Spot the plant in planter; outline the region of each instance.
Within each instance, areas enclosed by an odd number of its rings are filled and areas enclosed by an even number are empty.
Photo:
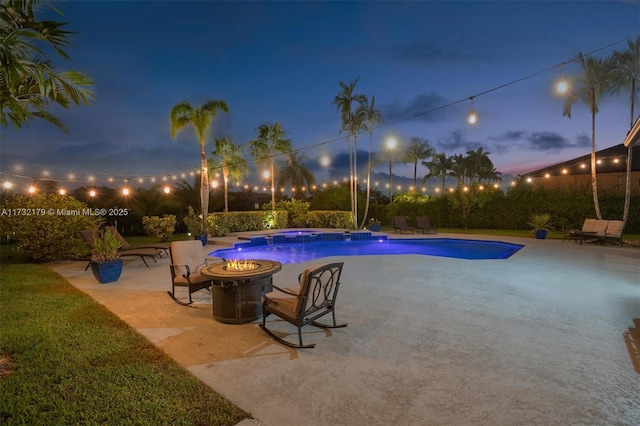
[[[381,225],[380,221],[374,218],[371,218],[369,222],[368,229],[371,231],[380,231],[381,227]]]
[[[183,217],[183,221],[187,227],[187,231],[189,235],[194,237],[202,242],[203,246],[207,244],[207,234],[203,227],[203,220],[200,215],[196,214],[192,206],[189,206],[187,216]]]
[[[550,223],[551,218],[550,214],[546,213],[536,214],[531,216],[528,225],[532,227],[531,234],[535,235],[535,238],[540,239],[545,239],[549,230],[550,232]]]
[[[94,246],[91,258],[91,269],[96,279],[101,283],[107,283],[117,281],[121,274],[123,266],[123,261],[120,257],[118,251],[122,244],[109,229],[100,235],[98,232],[94,233],[93,247]]]

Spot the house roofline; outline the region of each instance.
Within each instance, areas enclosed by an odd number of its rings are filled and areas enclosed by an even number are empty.
[[[623,143],[625,147],[633,146],[637,145],[640,140],[640,115],[636,120],[634,124],[628,133]]]

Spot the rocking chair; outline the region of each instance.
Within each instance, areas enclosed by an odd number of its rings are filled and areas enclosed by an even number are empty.
[[[336,324],[335,313],[335,302],[338,291],[343,262],[318,265],[308,268],[299,277],[299,284],[284,288],[273,285],[274,291],[268,293],[262,297],[263,305],[263,321],[259,326],[271,337],[284,345],[295,348],[314,348],[315,344],[304,345],[302,341],[302,327],[309,324],[322,328],[335,328],[346,327],[347,324]],[[273,314],[297,327],[299,344],[291,343],[278,336],[266,326],[266,316]],[[328,314],[332,315],[333,325],[318,323],[317,319]]]

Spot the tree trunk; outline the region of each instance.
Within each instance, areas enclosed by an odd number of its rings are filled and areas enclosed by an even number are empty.
[[[625,224],[627,223],[628,215],[630,205],[631,191],[631,172],[632,160],[633,146],[629,145],[627,154],[626,171],[626,176],[625,199],[623,213],[623,219],[622,219]],[[630,130],[633,126],[634,122],[635,80],[635,79],[632,79],[631,90],[631,101],[630,124]]]
[[[223,170],[224,190],[224,211],[228,213],[228,177],[229,173],[227,167],[224,167]]]
[[[593,195],[594,206],[596,214],[597,219],[601,220],[602,218],[599,205],[597,183],[596,165],[595,124],[595,115],[596,117],[594,102],[595,104],[595,96],[592,88],[592,141],[591,164],[591,179]]]
[[[371,169],[371,163],[372,141],[372,132],[369,132],[370,136],[370,140],[368,156],[367,180],[366,195],[366,201],[363,219],[360,226],[362,229],[365,225],[366,219],[367,219],[370,202],[370,191]]]
[[[207,219],[209,200],[209,193],[208,174],[206,156],[204,140],[200,140],[201,152],[201,195],[202,220],[201,233],[206,235],[207,229]]]
[[[275,169],[274,158],[272,154],[271,159],[271,197],[272,211],[275,211],[276,207],[275,206]]]
[[[357,167],[357,137],[354,132],[354,146],[353,167],[354,171],[352,187],[353,186],[352,198],[353,196],[353,211],[354,225],[354,229],[358,229],[358,190]]]

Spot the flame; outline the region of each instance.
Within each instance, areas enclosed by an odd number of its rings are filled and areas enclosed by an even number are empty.
[[[226,267],[227,270],[240,271],[251,270],[257,268],[259,265],[254,262],[250,260],[233,260],[227,262]]]

